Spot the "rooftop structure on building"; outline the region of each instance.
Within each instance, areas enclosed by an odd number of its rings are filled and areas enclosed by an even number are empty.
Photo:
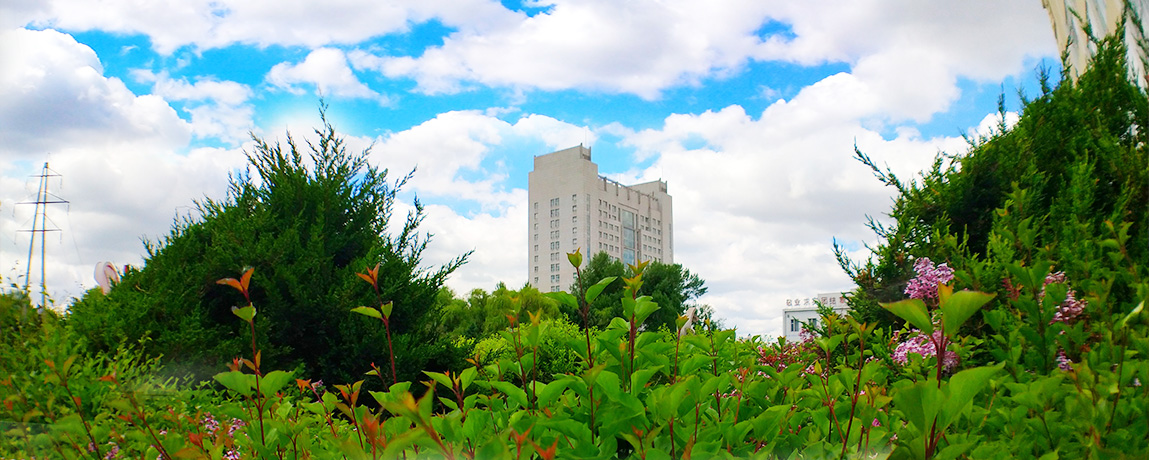
[[[790,298],[786,300],[786,306],[783,311],[783,335],[788,342],[799,341],[802,330],[811,326],[815,328],[819,327],[820,316],[818,312],[818,304],[828,307],[840,315],[846,315],[849,309],[845,296],[846,292],[836,292],[834,293],[823,293],[811,298]]]
[[[1076,80],[1085,69],[1098,49],[1086,32],[1087,25],[1094,38],[1100,39],[1115,33],[1120,25],[1124,25],[1124,41],[1127,48],[1127,59],[1130,80],[1143,88],[1149,88],[1149,76],[1146,72],[1146,62],[1149,58],[1145,33],[1146,23],[1149,19],[1149,0],[1041,0],[1049,15],[1059,50],[1065,51],[1071,79]]]
[[[528,178],[528,278],[532,285],[545,292],[568,290],[575,281],[575,271],[565,256],[579,248],[584,256],[584,265],[596,253],[605,252],[613,258],[628,264],[644,261],[673,262],[673,224],[672,201],[666,182],[659,180],[627,186],[598,174],[598,166],[591,161],[591,148],[580,145],[534,158],[534,168]]]

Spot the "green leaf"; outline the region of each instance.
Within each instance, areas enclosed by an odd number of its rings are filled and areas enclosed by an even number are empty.
[[[460,385],[462,390],[466,391],[476,378],[477,374],[477,369],[474,367],[469,367],[463,370],[460,374]]]
[[[528,403],[527,396],[524,390],[509,382],[501,381],[490,381],[490,385],[498,391],[506,395],[508,401],[516,403],[521,407],[527,407]]]
[[[580,249],[576,249],[576,251],[572,253],[567,253],[568,261],[572,266],[576,268],[581,266],[582,258]]]
[[[369,307],[363,306],[358,307],[354,307],[351,311],[357,313],[370,317],[378,319],[382,319],[382,316],[379,310]]]
[[[654,302],[650,296],[644,296],[637,298],[635,310],[636,323],[641,324],[654,312],[659,309],[659,306]]]
[[[923,301],[919,299],[908,299],[892,303],[882,303],[881,306],[903,319],[927,334],[932,334],[933,330],[933,326]]]
[[[549,292],[544,294],[544,296],[553,300],[573,310],[577,310],[579,307],[577,298],[565,291],[558,291],[554,292]]]
[[[632,392],[636,392],[645,387],[650,380],[663,366],[655,366],[655,367],[639,369],[631,375],[631,386]]]
[[[941,304],[942,316],[942,322],[946,335],[951,338],[955,337],[962,325],[979,309],[996,296],[994,294],[964,290],[953,294]]]
[[[595,299],[599,296],[604,289],[617,279],[616,275],[601,280],[589,288],[588,288],[584,299],[589,303],[593,303]]]
[[[1119,320],[1116,324],[1116,329],[1125,328],[1130,321],[1134,319],[1144,310],[1145,303],[1146,302],[1142,301],[1127,315]]]
[[[606,397],[612,400],[617,400],[621,392],[621,388],[619,376],[615,372],[603,370],[599,373],[595,381],[595,385],[603,391]]]
[[[973,398],[977,394],[987,386],[991,378],[1003,368],[1004,362],[995,366],[966,369],[954,375],[945,387],[946,399],[941,411],[942,416],[938,427],[942,430],[955,420],[957,416]]]
[[[538,391],[538,403],[539,407],[548,407],[574,382],[569,378],[562,378],[564,379],[555,380],[545,385],[542,389]]]
[[[286,385],[292,381],[293,375],[287,372],[276,370],[278,371],[273,371],[262,377],[260,381],[260,389],[265,397],[270,398],[282,389]]]
[[[232,313],[238,317],[246,322],[250,323],[253,319],[256,313],[254,306],[250,305],[240,308],[236,307],[232,307]]]
[[[919,430],[928,430],[944,403],[944,396],[937,386],[937,380],[931,380],[920,381],[893,394],[893,400],[896,408],[906,414],[908,421]]]
[[[381,305],[380,309],[382,312],[383,317],[389,319],[392,313],[393,309],[393,302],[389,301]]]
[[[227,372],[216,374],[213,378],[228,389],[243,396],[251,396],[252,392],[252,385],[254,382],[254,375],[245,374],[238,371]]]
[[[453,383],[450,378],[446,375],[441,373],[425,371],[423,372],[430,377],[436,382],[441,385],[449,391],[453,390]]]

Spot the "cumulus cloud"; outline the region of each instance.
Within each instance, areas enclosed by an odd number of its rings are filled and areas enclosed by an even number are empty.
[[[253,118],[254,108],[249,102],[253,92],[249,86],[231,81],[223,81],[210,77],[198,77],[193,84],[186,78],[172,79],[167,72],[154,73],[143,69],[138,69],[131,72],[138,81],[153,83],[153,94],[161,97],[168,101],[179,101],[184,103],[183,110],[189,114],[191,121],[192,134],[200,138],[215,138],[234,145],[243,142],[254,129]]]
[[[53,0],[39,1],[17,0],[0,5],[0,16],[10,26],[32,25],[78,31],[101,30],[124,34],[142,34],[148,36],[155,50],[167,56],[185,45],[201,50],[225,47],[234,44],[250,44],[262,47],[277,45],[315,48],[333,44],[353,44],[381,35],[407,32],[411,24],[436,19],[451,27],[473,30],[507,22],[514,15],[496,2],[485,0],[435,1],[407,0],[382,3],[357,0],[336,0],[319,5],[303,0],[190,0],[173,3],[114,0],[95,3],[83,0]]]
[[[686,1],[654,2],[569,1],[557,0],[545,4],[547,11],[501,27],[484,30],[461,30],[446,38],[442,46],[428,49],[419,56],[397,56],[378,59],[377,66],[386,76],[415,78],[423,92],[436,93],[459,91],[467,81],[489,86],[537,88],[547,90],[577,88],[637,94],[645,98],[655,98],[665,87],[696,83],[701,79],[734,71],[741,66],[760,41],[754,34],[766,13],[759,2],[729,1],[702,3]]]
[[[649,168],[629,173],[632,181],[666,179],[675,202],[675,260],[705,278],[716,294],[702,299],[735,324],[750,325],[750,332],[779,334],[781,309],[785,299],[848,289],[852,286],[830,251],[835,239],[857,246],[874,238],[864,224],[867,215],[881,219],[890,204],[890,191],[874,179],[869,169],[852,158],[854,144],[907,180],[929,165],[939,150],[957,154],[967,148],[962,137],[923,139],[913,130],[904,130],[891,140],[864,126],[861,120],[873,111],[875,98],[842,99],[842,88],[864,89],[864,85],[838,74],[805,89],[790,101],[778,101],[755,118],[736,105],[714,112],[671,115],[660,128],[634,132],[626,136],[624,142],[656,158]],[[865,252],[854,252],[853,257],[863,257]]]
[[[347,58],[341,50],[330,48],[321,48],[313,51],[301,62],[297,64],[281,63],[276,65],[268,72],[266,79],[268,83],[296,94],[302,94],[304,90],[301,85],[314,85],[318,94],[325,96],[374,99],[383,105],[388,104],[388,97],[372,90],[358,79],[348,64]]]
[[[63,231],[47,234],[47,290],[60,302],[92,285],[92,268],[98,260],[138,264],[142,253],[141,236],[154,237],[165,234],[177,212],[189,212],[193,200],[207,194],[220,197],[225,189],[227,172],[243,164],[243,155],[238,150],[212,149],[188,149],[191,129],[159,95],[135,96],[119,79],[106,77],[94,53],[68,35],[53,31],[7,30],[0,39],[7,62],[0,70],[0,143],[0,202],[7,208],[0,215],[0,228],[7,229],[0,241],[0,277],[23,284],[28,261],[18,255],[27,251],[26,233],[13,238],[8,229],[29,229],[34,211],[32,206],[7,207],[12,203],[34,200],[39,180],[28,177],[40,174],[40,166],[47,161],[55,175],[49,183],[52,193],[70,203],[48,206],[50,225]]]
[[[77,43],[73,37],[53,30],[38,31],[17,29],[0,32],[0,54],[6,58],[0,69],[0,127],[0,151],[15,157],[41,154],[77,144],[96,146],[114,143],[119,139],[133,137],[150,140],[162,145],[186,143],[190,135],[190,128],[163,99],[155,96],[135,96],[119,79],[104,77],[102,65],[96,55],[88,46]]]

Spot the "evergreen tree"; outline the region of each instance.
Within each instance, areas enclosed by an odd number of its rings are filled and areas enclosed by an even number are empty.
[[[1121,41],[1112,37],[1103,41],[1089,69],[1075,83],[1065,79],[1053,88],[1046,73],[1041,73],[1041,94],[1033,100],[1024,99],[1018,122],[1011,127],[1002,122],[988,139],[970,139],[971,149],[965,155],[939,156],[920,181],[905,182],[876,166],[863,152],[857,152],[858,159],[872,168],[880,181],[898,190],[889,226],[870,221],[880,240],[871,259],[861,265],[850,262],[839,248],[835,248],[839,261],[858,286],[849,301],[859,319],[894,324],[899,322],[877,304],[902,299],[915,260],[929,256],[935,263],[949,262],[961,287],[1004,294],[1007,266],[1015,262],[1025,266],[1048,264],[1054,271],[1062,271],[1084,292],[1104,297],[1106,308],[1123,309],[1134,301],[1133,281],[1144,274],[1149,261],[1149,97],[1126,78],[1125,51]],[[1135,268],[1116,266],[1101,246],[1104,239],[1118,240],[1123,231],[1128,237],[1127,253]],[[1098,270],[1128,274],[1109,287],[1090,285]]]
[[[411,174],[389,182],[388,171],[368,164],[369,150],[350,153],[321,109],[322,129],[316,129],[316,142],[307,141],[307,154],[288,133],[286,146],[253,137],[256,146],[248,155],[251,173],[233,176],[226,199],[197,202],[197,217],[177,219],[169,235],[157,243],[145,242],[147,257],[142,269],[130,269],[107,297],[93,289],[71,307],[69,322],[102,349],[114,349],[120,340],[142,341],[149,352],[164,355],[168,364],[205,377],[250,347],[247,329],[231,314],[231,307],[242,302],[233,289],[215,284],[218,279],[237,276],[246,267],[253,267],[252,300],[257,308],[256,327],[265,368],[304,368],[306,377],[336,382],[354,382],[373,363],[386,356],[387,343],[378,321],[349,312],[352,307],[377,304],[374,290],[355,275],[378,265],[382,300],[395,303],[391,321],[401,378],[416,379],[415,369],[440,369],[456,363],[449,344],[436,336],[438,316],[436,297],[446,277],[466,260],[466,254],[430,272],[419,265],[430,236],[416,231],[425,214],[419,201],[400,227],[393,227],[393,203]]]

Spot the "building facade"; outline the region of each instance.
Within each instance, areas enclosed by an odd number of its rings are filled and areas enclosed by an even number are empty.
[[[1117,31],[1119,25],[1124,25],[1124,39],[1127,50],[1127,60],[1130,80],[1143,88],[1149,87],[1149,79],[1145,66],[1149,56],[1145,34],[1146,22],[1149,18],[1149,0],[1061,0],[1041,0],[1047,10],[1059,49],[1066,52],[1071,79],[1076,80],[1086,68],[1097,50],[1086,31],[1086,26],[1095,38],[1101,39]]]
[[[591,161],[591,148],[580,145],[534,158],[534,167],[528,178],[528,279],[534,287],[546,292],[567,290],[575,281],[575,271],[565,255],[581,248],[585,264],[596,253],[605,252],[615,259],[631,265],[642,260],[673,263],[673,225],[672,202],[665,182],[660,180],[627,186],[598,175],[598,165]]]
[[[840,315],[846,315],[849,309],[847,305],[844,291],[836,293],[823,293],[811,298],[792,298],[786,300],[786,307],[783,311],[783,335],[788,342],[799,341],[802,329],[809,325],[819,327],[820,316],[817,311],[817,303],[827,306]]]

